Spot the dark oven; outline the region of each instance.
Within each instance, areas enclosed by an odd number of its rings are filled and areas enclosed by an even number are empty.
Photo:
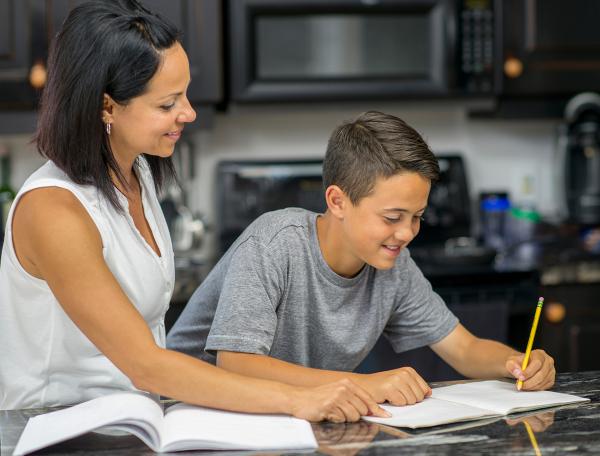
[[[217,231],[218,253],[220,257],[251,222],[264,212],[290,207],[300,207],[321,213],[325,208],[322,183],[322,160],[295,160],[281,161],[245,160],[243,161],[222,161],[217,165],[216,193]]]
[[[464,93],[491,94],[493,90],[493,43],[494,23],[492,0],[469,1],[442,0],[232,0],[228,2],[231,94],[234,101],[250,101],[367,98],[397,96],[445,96]]]

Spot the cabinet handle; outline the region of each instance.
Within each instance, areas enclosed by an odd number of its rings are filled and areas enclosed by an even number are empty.
[[[565,319],[566,313],[566,309],[565,305],[559,302],[552,301],[545,306],[544,313],[546,320],[552,323],[557,324],[561,322]]]
[[[31,68],[29,74],[29,81],[32,87],[36,89],[42,89],[45,85],[47,78],[47,70],[45,64],[41,62],[36,62]]]
[[[507,77],[513,79],[517,78],[522,75],[523,69],[523,64],[521,60],[517,58],[513,57],[508,57],[504,63],[504,72]]]

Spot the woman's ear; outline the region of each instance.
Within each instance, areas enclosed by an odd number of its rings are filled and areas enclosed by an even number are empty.
[[[347,196],[339,186],[335,185],[330,185],[325,192],[325,196],[326,202],[328,209],[336,218],[340,219],[344,219],[344,213],[346,208],[350,202]]]
[[[116,102],[108,94],[104,93],[103,98],[102,121],[106,124],[110,124],[114,123],[113,112]]]

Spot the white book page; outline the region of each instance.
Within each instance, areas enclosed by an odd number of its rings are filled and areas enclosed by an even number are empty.
[[[165,414],[162,451],[167,451],[191,449],[244,449],[249,450],[256,449],[267,450],[316,448],[317,444],[310,424],[306,421],[282,415],[270,415],[248,414],[229,412],[183,404],[177,404],[167,410]]]
[[[118,393],[97,398],[68,408],[34,417],[29,420],[16,446],[14,455],[19,455],[37,450],[72,438],[105,426],[118,423],[129,424],[129,426],[110,426],[119,429],[126,429],[141,438],[147,445],[156,450],[159,446],[159,436],[163,414],[161,406],[152,399],[141,394],[133,393]],[[132,432],[131,423],[140,428],[138,432]]]
[[[519,411],[530,410],[564,404],[587,401],[588,399],[566,394],[549,391],[517,391],[515,383],[494,380],[490,381],[471,382],[433,389],[432,396],[436,398],[491,410],[503,415]]]
[[[380,406],[390,412],[393,416],[389,418],[382,418],[369,416],[362,419],[391,426],[414,428],[433,426],[452,422],[472,420],[497,415],[495,412],[472,406],[441,400],[434,397],[429,397],[418,403],[413,405],[403,406],[394,406],[386,404]]]

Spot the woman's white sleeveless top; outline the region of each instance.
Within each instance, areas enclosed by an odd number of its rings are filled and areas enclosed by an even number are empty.
[[[126,213],[117,212],[95,187],[76,184],[50,160],[25,181],[9,213],[0,265],[0,409],[29,408],[73,404],[116,391],[135,389],[130,380],[105,356],[101,353],[66,315],[45,281],[35,278],[26,272],[17,259],[12,240],[12,220],[14,209],[20,197],[27,192],[39,187],[61,187],[72,192],[91,216],[101,236],[105,261],[123,290],[148,324],[158,346],[165,347],[164,317],[168,308],[174,285],[174,258],[169,231],[160,207],[149,168],[145,159],[139,158],[138,167],[144,213],[161,253],[157,255],[140,234],[128,212],[126,197],[117,192]]]

